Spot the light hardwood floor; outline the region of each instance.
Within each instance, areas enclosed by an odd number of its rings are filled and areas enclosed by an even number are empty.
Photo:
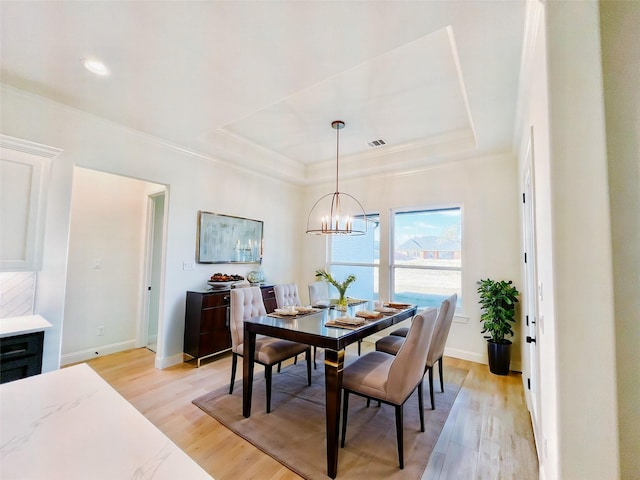
[[[268,480],[301,479],[297,475],[221,425],[191,403],[192,399],[229,383],[231,356],[226,354],[204,361],[199,369],[191,361],[161,371],[154,368],[154,353],[142,348],[114,354],[91,360],[88,364],[144,415],[217,480],[242,480],[251,479]],[[447,366],[455,366],[469,371],[434,450],[423,479],[430,480],[445,480],[504,479],[533,480],[538,478],[538,465],[529,414],[526,408],[520,374],[512,373],[506,377],[489,374],[488,366],[445,357],[445,379]],[[363,342],[363,352],[372,349],[372,343]],[[355,347],[349,347],[348,355],[355,355]],[[436,392],[440,389],[436,373]]]

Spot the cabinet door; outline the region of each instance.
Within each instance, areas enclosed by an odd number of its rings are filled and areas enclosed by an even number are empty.
[[[203,309],[201,318],[200,349],[199,356],[204,356],[231,348],[231,341],[229,325],[229,310],[227,306]]]

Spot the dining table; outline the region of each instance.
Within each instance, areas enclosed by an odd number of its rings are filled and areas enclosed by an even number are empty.
[[[334,307],[314,309],[307,313],[296,315],[283,315],[271,314],[252,317],[244,322],[243,389],[243,416],[247,418],[251,415],[252,394],[256,341],[256,335],[263,335],[302,343],[324,349],[326,432],[327,475],[331,478],[335,478],[337,474],[339,443],[339,427],[341,404],[342,379],[345,360],[345,347],[400,322],[413,317],[418,309],[415,305],[393,305],[393,307],[376,306],[376,301],[350,301],[346,311],[340,311]],[[348,325],[349,321],[363,316],[372,317],[374,313],[379,313],[378,318],[365,318],[361,325]]]

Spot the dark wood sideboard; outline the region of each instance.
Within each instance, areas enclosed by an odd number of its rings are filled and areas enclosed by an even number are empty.
[[[187,291],[186,298],[184,341],[183,351],[189,357],[196,360],[196,364],[199,368],[201,360],[231,349],[229,305],[230,301],[230,289],[221,289],[219,290],[197,291]],[[273,285],[260,285],[267,313],[273,312],[277,306]]]

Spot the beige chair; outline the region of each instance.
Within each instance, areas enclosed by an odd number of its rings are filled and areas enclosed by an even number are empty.
[[[455,311],[457,300],[457,294],[454,294],[443,301],[438,312],[435,330],[425,367],[429,374],[429,381],[431,408],[435,410],[434,398],[433,375],[433,366],[438,362],[441,391],[444,392],[443,370],[442,359],[446,343]],[[377,341],[375,346],[376,350],[395,355],[398,351],[406,339],[402,336],[398,335],[397,330],[395,336],[394,334],[384,337]]]
[[[316,281],[308,285],[309,291],[309,296],[310,304],[314,306],[319,306],[328,307],[330,304],[330,299],[329,286],[326,281]]]
[[[233,393],[238,357],[243,357],[244,343],[244,321],[254,316],[266,315],[266,312],[260,287],[246,287],[248,288],[231,289],[230,315],[231,319],[230,325],[232,345],[232,366],[229,393]],[[255,362],[264,365],[266,385],[266,412],[270,413],[271,405],[272,366],[290,358],[295,357],[301,353],[305,353],[307,364],[308,385],[311,385],[311,358],[309,345],[258,335],[256,339]]]
[[[343,372],[343,417],[341,446],[344,447],[345,442],[349,397],[350,392],[365,397],[368,401],[372,399],[395,406],[396,430],[399,464],[400,468],[404,468],[403,443],[403,405],[417,388],[421,431],[425,432],[424,423],[423,388],[424,366],[432,339],[437,313],[437,309],[428,309],[420,312],[414,317],[408,334],[404,343],[395,355],[377,351],[367,353],[345,368]]]
[[[276,302],[277,308],[283,308],[290,305],[297,306],[303,305],[299,296],[297,284],[293,283],[291,284],[280,284],[274,286],[274,291],[276,298]],[[313,352],[313,361],[314,369],[317,369],[316,358],[317,349],[314,345]],[[278,364],[278,373],[282,367]],[[294,361],[297,363],[297,357]]]
[[[331,304],[329,289],[329,284],[325,281],[317,281],[309,284],[309,297],[311,306],[325,307],[329,307]],[[362,340],[358,340],[357,346],[358,352],[358,356],[362,355],[361,354],[361,350]],[[314,351],[314,366],[315,364],[315,349]]]
[[[297,284],[294,283],[290,284],[280,284],[274,286],[274,291],[276,298],[277,308],[283,308],[290,305],[297,306],[301,306],[302,304],[299,296]]]

